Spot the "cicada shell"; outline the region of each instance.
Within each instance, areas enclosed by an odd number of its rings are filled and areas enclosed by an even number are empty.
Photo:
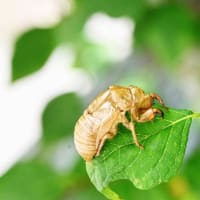
[[[152,120],[155,118],[156,114],[162,115],[162,111],[158,109],[152,108],[152,103],[154,99],[158,100],[164,106],[163,100],[156,94],[145,94],[143,90],[137,87],[133,86],[126,87],[113,85],[109,87],[109,88],[98,96],[93,101],[84,112],[77,122],[75,126],[74,135],[74,140],[75,146],[78,152],[82,157],[85,161],[91,161],[93,157],[99,155],[104,143],[108,139],[112,139],[117,133],[117,126],[120,122],[126,127],[131,130],[134,142],[140,148],[144,148],[139,142],[136,135],[133,121],[144,122]],[[126,112],[130,113],[131,120],[126,119]]]

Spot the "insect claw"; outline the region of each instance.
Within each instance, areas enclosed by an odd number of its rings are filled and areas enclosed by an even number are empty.
[[[160,113],[160,116],[163,120],[164,116],[164,112],[162,110]]]
[[[158,95],[154,93],[150,94],[150,95],[153,101],[153,104],[155,104],[154,100],[156,100],[162,105],[166,112],[167,110],[168,112],[168,109],[165,104],[162,98]]]
[[[144,150],[144,146],[137,142],[134,142],[137,147],[142,150]]]
[[[144,150],[144,146],[140,144],[138,145],[137,146],[142,150]]]
[[[158,109],[154,109],[154,113],[155,115],[159,115],[163,120],[164,117],[164,112],[163,111]]]

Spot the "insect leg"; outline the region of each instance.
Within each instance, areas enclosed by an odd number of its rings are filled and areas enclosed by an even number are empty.
[[[107,100],[108,99],[110,94],[110,90],[105,90],[107,91],[103,92],[96,97],[93,101],[88,107],[85,111],[85,113],[89,114],[87,113],[91,114],[98,110]]]
[[[125,116],[125,114],[123,117],[122,124],[130,130],[131,130],[134,142],[135,142],[136,146],[140,148],[140,149],[144,149],[144,148],[139,142],[135,131],[135,127],[131,118],[130,123]]]
[[[161,110],[154,108],[150,108],[148,109],[137,118],[136,119],[137,122],[145,122],[153,120],[155,117],[155,116],[159,114],[162,118],[163,116],[163,112]]]
[[[135,128],[133,122],[129,122],[128,126],[132,133],[133,138],[136,145],[138,147],[141,149],[145,149],[144,148],[139,142],[137,138],[136,131],[135,133]]]
[[[164,103],[163,99],[158,95],[154,93],[151,93],[150,95],[153,100],[155,99],[156,100],[167,110],[168,110]]]
[[[111,139],[116,135],[111,132],[108,132],[108,134],[107,132],[99,142],[97,146],[97,150],[96,155],[97,157],[99,155],[102,148],[104,144],[107,139]]]

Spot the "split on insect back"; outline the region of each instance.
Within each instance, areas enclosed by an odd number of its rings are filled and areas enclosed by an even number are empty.
[[[86,166],[88,174],[92,182],[98,190],[104,194],[109,199],[120,199],[118,195],[109,188],[111,182],[122,179],[129,179],[137,188],[144,189],[148,189],[168,180],[176,174],[182,162],[184,154],[191,122],[194,115],[191,111],[186,110],[166,109],[160,96],[156,94],[145,94],[143,90],[137,87],[131,86],[127,87],[117,86],[111,86],[109,89],[100,94],[88,107],[78,121],[76,125],[74,139],[77,150],[86,161]],[[156,109],[153,105],[153,100],[157,100],[160,104]]]

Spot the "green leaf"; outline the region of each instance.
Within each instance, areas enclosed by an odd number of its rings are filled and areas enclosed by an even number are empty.
[[[111,182],[122,179],[129,179],[138,189],[149,189],[163,182],[167,182],[172,177],[176,174],[182,162],[188,137],[188,133],[191,123],[193,115],[191,111],[185,110],[181,110],[169,109],[169,111],[165,112],[164,119],[158,118],[151,122],[141,123],[136,123],[136,132],[140,141],[144,146],[144,150],[140,149],[133,144],[133,140],[130,131],[121,126],[119,128],[118,134],[111,140],[106,142],[103,147],[100,156],[96,157],[90,162],[86,163],[87,171],[92,182],[98,190],[104,193]],[[110,193],[106,196],[109,197]]]
[[[76,67],[80,67],[92,73],[103,73],[103,71],[107,70],[108,66],[110,66],[109,63],[111,62],[111,58],[110,57],[109,52],[106,48],[102,46],[88,41],[84,39],[78,40],[75,46],[76,53],[76,57],[74,62],[74,66]]]
[[[199,48],[200,42],[200,36],[199,38],[200,32],[200,19],[197,18],[195,22],[195,39],[196,43],[198,46]]]
[[[113,17],[129,16],[135,18],[133,19],[137,19],[139,18],[143,15],[147,8],[147,2],[144,0],[123,0],[125,1],[119,0],[108,0],[110,1],[104,0],[99,1],[87,0],[83,1],[79,0],[76,0],[77,7],[77,11],[80,12],[84,12],[88,14],[86,15],[90,15],[96,12],[104,12],[109,15]],[[114,8],[113,6],[114,4]]]
[[[64,189],[61,177],[55,172],[50,168],[44,164],[34,161],[20,163],[13,167],[7,174],[0,178],[0,199],[9,200],[57,200],[60,195]]]
[[[126,180],[120,180],[111,184],[111,188],[119,192],[123,200],[135,199],[140,200],[146,200],[144,199],[153,200],[171,200],[173,199],[167,184],[162,184],[156,187],[149,190],[140,190],[136,188],[133,187],[130,181]]]
[[[199,193],[200,195],[200,176],[199,172],[200,166],[200,149],[199,149],[193,153],[193,154],[186,163],[183,174],[184,174],[184,175],[187,179],[191,185],[193,189]]]
[[[65,187],[65,198],[62,199],[69,200],[87,200],[92,199],[97,200],[101,200],[105,199],[103,195],[98,192],[93,186],[91,182],[89,181],[85,168],[84,161],[81,159],[80,158],[74,166],[73,169],[68,172],[65,178],[66,182]]]
[[[83,109],[82,102],[81,98],[79,97],[74,93],[68,93],[57,97],[48,103],[43,113],[42,119],[43,133],[43,140],[46,142],[52,142],[56,141],[65,137],[69,134],[72,134],[76,121],[80,115]]]
[[[63,19],[55,28],[56,39],[57,43],[68,43],[74,45],[72,44],[77,43],[78,40],[79,42],[79,38],[81,38],[83,34],[83,29],[86,22],[88,18],[88,16],[85,16],[84,13],[78,13],[76,12],[71,15],[64,18]]]
[[[148,12],[143,19],[136,24],[135,34],[136,48],[139,48],[147,50],[162,63],[168,64],[173,67],[180,62],[182,57],[184,56],[186,51],[191,48],[194,43],[194,22],[189,9],[188,9],[180,5],[171,4],[167,5],[161,6]]]
[[[18,79],[26,76],[38,70],[43,66],[55,47],[56,43],[54,39],[54,29],[34,29],[27,32],[20,36],[15,45],[14,56],[13,54],[12,65],[12,80],[14,81]]]
[[[64,199],[67,200],[88,200],[92,199],[97,200],[105,200],[107,199],[103,197],[105,196],[102,196],[99,192],[98,193],[95,189],[89,182],[83,183],[84,184],[89,184],[87,185],[80,185],[82,186],[78,185],[77,186],[74,190],[69,191],[66,198]]]

